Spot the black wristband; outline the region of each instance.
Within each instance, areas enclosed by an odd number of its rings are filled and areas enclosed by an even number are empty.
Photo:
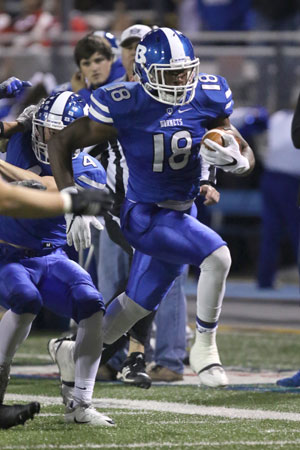
[[[4,134],[4,125],[3,121],[0,121],[0,136],[1,138]]]

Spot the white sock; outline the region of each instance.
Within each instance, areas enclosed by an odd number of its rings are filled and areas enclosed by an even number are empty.
[[[198,283],[197,292],[197,323],[205,328],[207,322],[207,328],[210,329],[215,327],[218,321],[221,311],[225,288],[226,279],[230,269],[231,261],[230,253],[227,246],[222,246],[206,258],[202,263],[200,267],[201,271]]]
[[[92,401],[93,390],[97,372],[100,362],[102,350],[102,322],[103,312],[97,312],[87,319],[84,319],[79,322],[75,345],[74,357],[75,363],[75,384],[73,397],[75,406],[79,404],[90,404]]]
[[[22,314],[16,314],[9,309],[3,316],[0,323],[0,364],[10,364],[17,350],[20,346],[26,339],[30,331],[31,327],[33,321],[36,316],[32,314],[28,313]]]
[[[84,378],[82,379],[77,377],[76,380],[76,384],[74,388],[73,395],[73,401],[74,399],[73,407],[76,407],[78,405],[90,405],[92,401],[93,391],[94,389],[95,379],[90,379]]]

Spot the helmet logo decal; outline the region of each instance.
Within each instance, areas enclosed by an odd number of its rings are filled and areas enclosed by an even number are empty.
[[[145,56],[147,49],[144,45],[140,44],[139,44],[136,50],[136,53],[135,60],[137,63],[144,64],[146,63],[146,58]]]

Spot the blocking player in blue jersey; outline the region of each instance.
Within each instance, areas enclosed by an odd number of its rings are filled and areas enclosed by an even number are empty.
[[[226,149],[207,138],[202,146],[201,140],[206,130],[218,126],[232,129],[229,118],[233,105],[231,91],[225,79],[220,76],[199,73],[199,60],[195,56],[191,42],[179,32],[168,28],[161,28],[149,32],[138,45],[135,60],[135,72],[139,82],[114,84],[93,91],[88,117],[80,119],[49,140],[49,154],[53,173],[60,189],[74,186],[70,154],[77,145],[86,146],[117,137],[122,145],[129,169],[129,177],[127,195],[121,211],[121,224],[124,235],[130,244],[136,249],[126,290],[109,305],[104,322],[104,342],[111,343],[138,320],[156,308],[186,264],[193,264],[201,268],[197,292],[197,330],[195,343],[191,349],[190,360],[191,366],[199,375],[200,381],[209,386],[224,386],[229,382],[220,360],[216,343],[216,333],[225,287],[226,278],[230,269],[231,259],[227,245],[219,235],[196,219],[194,200],[198,194],[204,195],[206,205],[218,201],[218,194],[211,183],[210,175],[215,167],[241,175],[248,174],[254,167],[253,152],[242,138],[240,146],[231,134],[225,135]]]
[[[0,304],[7,310],[0,323],[0,403],[2,402],[8,381],[11,362],[16,351],[29,334],[32,322],[43,306],[61,316],[73,318],[78,325],[78,329],[74,355],[76,363],[74,388],[68,390],[68,397],[64,396],[66,407],[65,422],[88,423],[94,425],[113,425],[114,421],[95,410],[91,405],[95,379],[100,360],[102,347],[102,320],[104,309],[103,297],[93,285],[90,275],[76,263],[68,258],[63,249],[66,244],[66,225],[63,215],[53,219],[26,220],[0,216]],[[32,133],[16,134],[10,139],[7,150],[7,160],[20,166],[16,167],[8,163],[1,164],[1,172],[7,179],[16,180],[32,179],[51,191],[57,189],[50,168],[47,151],[47,142],[50,136],[85,114],[86,102],[76,94],[67,91],[46,98],[33,117],[33,126]],[[76,153],[72,160],[75,177],[75,185],[79,188],[103,189],[106,181],[106,174],[99,162],[86,153]],[[39,168],[40,175],[22,169]],[[74,220],[73,215],[69,222],[73,224]]]

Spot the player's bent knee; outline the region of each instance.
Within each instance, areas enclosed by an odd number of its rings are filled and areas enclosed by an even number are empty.
[[[121,305],[123,310],[127,311],[128,315],[131,317],[137,318],[138,320],[143,317],[151,313],[152,312],[148,310],[143,307],[137,303],[129,297],[128,297],[126,293],[123,293],[123,294],[119,296],[119,301]]]
[[[105,308],[102,301],[98,298],[99,299],[89,299],[79,303],[76,308],[76,312],[73,317],[77,324],[78,323],[82,320],[86,319],[90,317],[94,314],[101,311],[104,312]]]
[[[231,257],[230,252],[227,246],[223,245],[216,250],[206,258],[200,266],[202,271],[209,270],[218,273],[227,275],[230,269],[231,265]]]
[[[85,284],[81,284],[76,287],[76,289],[73,289],[73,296],[72,303],[73,301],[72,312],[72,318],[78,323],[82,320],[90,317],[97,312],[101,311],[105,311],[104,301],[102,296],[96,289],[93,285]]]
[[[18,314],[22,314],[29,313],[35,315],[39,313],[43,305],[42,299],[39,294],[39,293],[25,286],[23,286],[21,291],[19,290],[12,293],[9,303],[10,303],[10,308],[14,313]]]
[[[104,318],[104,324],[103,328],[104,332],[103,337],[105,343],[110,344],[116,341],[123,333],[127,331],[139,320],[147,315],[151,313],[151,311],[147,310],[128,297],[125,293],[123,293],[111,303],[107,309],[107,312]]]

